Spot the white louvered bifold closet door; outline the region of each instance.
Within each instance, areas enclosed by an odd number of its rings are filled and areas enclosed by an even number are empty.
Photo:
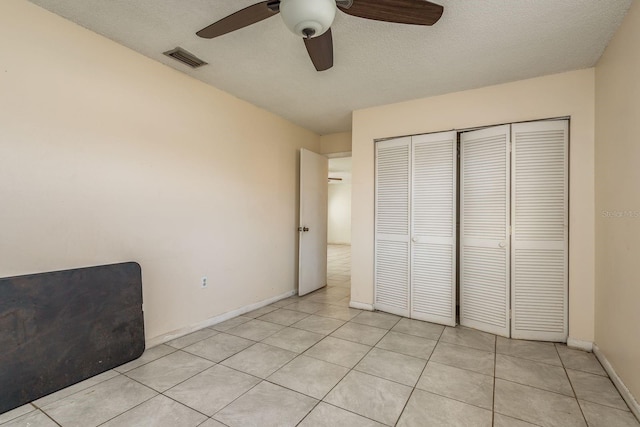
[[[375,308],[384,311],[408,317],[410,313],[409,303],[410,219],[411,137],[376,142],[376,164],[375,243]]]
[[[411,223],[411,317],[422,320],[454,326],[456,322],[456,252],[457,132],[445,132],[443,133],[421,135],[412,137],[412,164]]]
[[[568,305],[568,157],[568,120],[513,124],[512,129],[513,152],[512,179],[512,336],[521,339],[565,341],[568,335],[567,319]]]
[[[510,282],[509,269],[510,241],[509,237],[510,187],[510,125],[504,125],[461,134],[460,257],[460,321],[462,325],[508,337],[510,332],[509,313],[509,302]]]

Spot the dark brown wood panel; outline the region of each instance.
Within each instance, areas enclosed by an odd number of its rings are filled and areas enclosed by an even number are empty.
[[[117,264],[5,278],[0,279],[0,413],[4,412],[135,359],[144,351],[144,324],[143,319],[141,269],[136,262]]]

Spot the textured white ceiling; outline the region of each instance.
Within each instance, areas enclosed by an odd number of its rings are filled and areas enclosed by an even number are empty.
[[[29,0],[39,5],[158,61],[284,117],[321,135],[350,130],[352,110],[594,66],[633,0],[435,0],[444,6],[444,16],[432,27],[409,26],[361,19],[339,12],[333,25],[335,65],[332,69],[319,73],[313,68],[302,41],[288,31],[278,16],[212,40],[201,39],[194,34],[205,26],[259,0]],[[161,54],[179,45],[211,64],[194,71]]]

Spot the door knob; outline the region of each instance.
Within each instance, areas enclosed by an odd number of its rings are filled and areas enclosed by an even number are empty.
[[[412,243],[413,241],[414,243],[419,241],[419,237],[413,237],[412,239]]]
[[[498,244],[498,245],[500,248],[504,248],[506,245],[507,244],[503,241]]]

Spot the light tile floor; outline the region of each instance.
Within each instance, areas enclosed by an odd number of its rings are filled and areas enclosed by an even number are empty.
[[[0,414],[1,427],[16,426],[219,426],[300,427],[417,426],[587,426],[595,427],[640,426],[631,413],[593,354],[570,349],[566,345],[511,340],[464,328],[450,328],[376,312],[364,312],[349,308],[350,247],[333,245],[329,249],[328,287],[303,297],[293,297],[147,350],[141,358],[4,414]]]

